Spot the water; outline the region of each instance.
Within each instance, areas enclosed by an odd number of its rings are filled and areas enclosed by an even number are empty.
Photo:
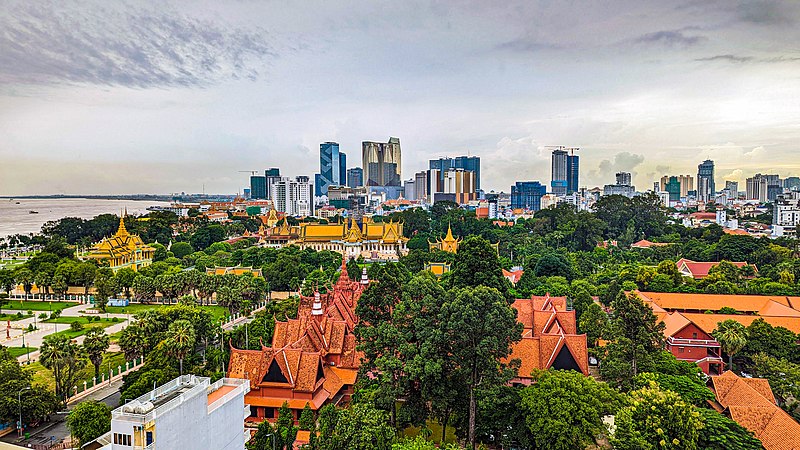
[[[122,200],[111,200],[72,198],[68,199],[0,199],[0,236],[5,236],[17,234],[39,233],[44,222],[60,219],[64,217],[77,217],[89,219],[101,214],[110,213],[119,215],[126,207],[129,214],[143,214],[147,212],[146,208],[155,205],[168,206],[169,202]],[[37,211],[39,214],[30,214],[30,211]]]

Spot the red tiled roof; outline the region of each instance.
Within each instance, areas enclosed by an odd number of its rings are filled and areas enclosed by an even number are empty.
[[[730,414],[731,418],[745,428],[751,431],[759,439],[766,450],[800,450],[800,425],[777,405],[767,380],[754,378],[742,378],[729,371],[721,375],[711,378],[711,386],[716,396],[717,403]]]

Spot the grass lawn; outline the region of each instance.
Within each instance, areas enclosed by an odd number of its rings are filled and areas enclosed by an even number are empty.
[[[91,325],[85,324],[83,329],[78,331],[74,331],[70,329],[68,325],[64,324],[64,331],[60,331],[57,333],[53,333],[50,335],[55,335],[55,334],[67,336],[68,338],[73,339],[77,337],[85,334],[92,328],[105,328],[115,324],[115,322],[107,321],[105,319],[99,322],[92,322]],[[74,319],[81,319],[79,318],[71,318]]]
[[[39,349],[36,347],[7,347],[8,350],[10,355],[15,358],[35,351]]]
[[[33,316],[26,313],[22,313],[21,317],[16,314],[12,314],[2,313],[4,314],[0,314],[0,321],[14,321],[32,317]]]
[[[432,432],[432,433],[429,439],[433,442],[439,444],[441,440],[442,428],[440,424],[437,421],[429,420],[426,422],[427,426]],[[453,443],[457,442],[454,428],[448,425],[446,432],[445,439],[446,443]],[[414,437],[418,435],[421,429],[416,427],[409,427],[403,430],[403,435],[406,437]]]
[[[15,310],[25,311],[29,310],[34,311],[49,311],[62,310],[66,308],[78,305],[78,303],[74,302],[44,301],[35,301],[13,300],[3,305],[1,309],[8,310],[12,309]]]
[[[127,307],[113,306],[109,306],[105,308],[108,313],[119,314],[129,314],[134,315],[138,313],[150,310],[154,310],[171,305],[155,304],[131,304]],[[210,312],[215,320],[217,320],[225,317],[229,315],[227,308],[216,305],[212,305],[208,306],[201,306],[199,307]]]

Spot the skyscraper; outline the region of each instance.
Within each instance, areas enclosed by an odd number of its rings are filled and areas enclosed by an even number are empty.
[[[544,195],[546,195],[546,186],[541,185],[539,181],[529,181],[525,182],[518,182],[513,186],[511,188],[511,209],[524,209],[536,211],[541,210],[541,200]]]
[[[567,171],[568,152],[560,148],[559,149],[553,150],[551,158],[551,192],[558,196],[565,196],[568,190]]]
[[[266,199],[266,177],[254,175],[250,177],[250,197],[253,199]]]
[[[579,187],[579,156],[575,155],[569,155],[567,158],[567,194],[571,194],[578,191]]]
[[[327,195],[327,190],[330,185],[341,185],[346,182],[346,156],[339,149],[339,144],[335,142],[325,142],[320,145],[320,172],[315,178],[315,196]]]
[[[462,169],[473,172],[475,176],[475,190],[480,191],[480,158],[475,156],[459,156],[455,157],[440,158],[437,160],[429,160],[429,169],[434,169],[438,170],[441,177],[441,181],[444,181],[444,174],[450,169]]]
[[[705,160],[704,162],[698,165],[697,201],[712,202],[714,201],[716,192],[714,178],[714,162],[711,160]]]
[[[362,142],[362,163],[364,182],[365,186],[401,186],[401,151],[399,138],[390,137],[388,143],[382,143],[366,141]]]
[[[362,186],[363,186],[363,170],[358,167],[354,168],[347,169],[347,176],[346,185],[352,188],[356,188]]]

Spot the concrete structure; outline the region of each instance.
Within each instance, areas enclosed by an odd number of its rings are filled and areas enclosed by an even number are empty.
[[[175,379],[140,397],[112,411],[111,430],[86,447],[107,450],[125,450],[132,449],[151,450],[196,449],[243,450],[250,434],[244,429],[244,419],[249,416],[250,408],[246,408],[244,398],[250,390],[250,381],[245,379],[223,378],[212,384],[209,378],[185,375]]]
[[[537,211],[541,209],[541,202],[542,198],[546,193],[546,186],[542,185],[539,181],[531,181],[521,182],[517,181],[515,185],[511,187],[511,209],[519,209]]]
[[[559,197],[567,194],[568,183],[567,178],[567,170],[568,152],[562,147],[560,147],[553,151],[551,157],[551,192]]]
[[[351,168],[347,170],[347,181],[346,185],[351,188],[356,188],[364,185],[363,180],[363,169],[359,167],[354,167],[356,168]]]
[[[388,143],[382,143],[366,141],[362,143],[362,165],[364,181],[364,186],[401,186],[401,150],[399,138],[390,137]]]
[[[714,196],[716,191],[714,178],[715,172],[713,160],[705,160],[704,162],[698,165],[697,188],[697,200],[703,202],[710,202],[714,201]]]
[[[429,160],[429,169],[434,169],[439,171],[440,181],[444,183],[444,174],[451,169],[461,169],[473,172],[474,178],[475,191],[480,191],[480,158],[475,156],[459,156],[455,157],[440,158],[437,160]]]
[[[305,176],[298,176],[293,180],[287,177],[283,177],[272,186],[271,196],[276,210],[292,216],[310,216],[314,214],[314,185],[309,181],[309,177]]]

